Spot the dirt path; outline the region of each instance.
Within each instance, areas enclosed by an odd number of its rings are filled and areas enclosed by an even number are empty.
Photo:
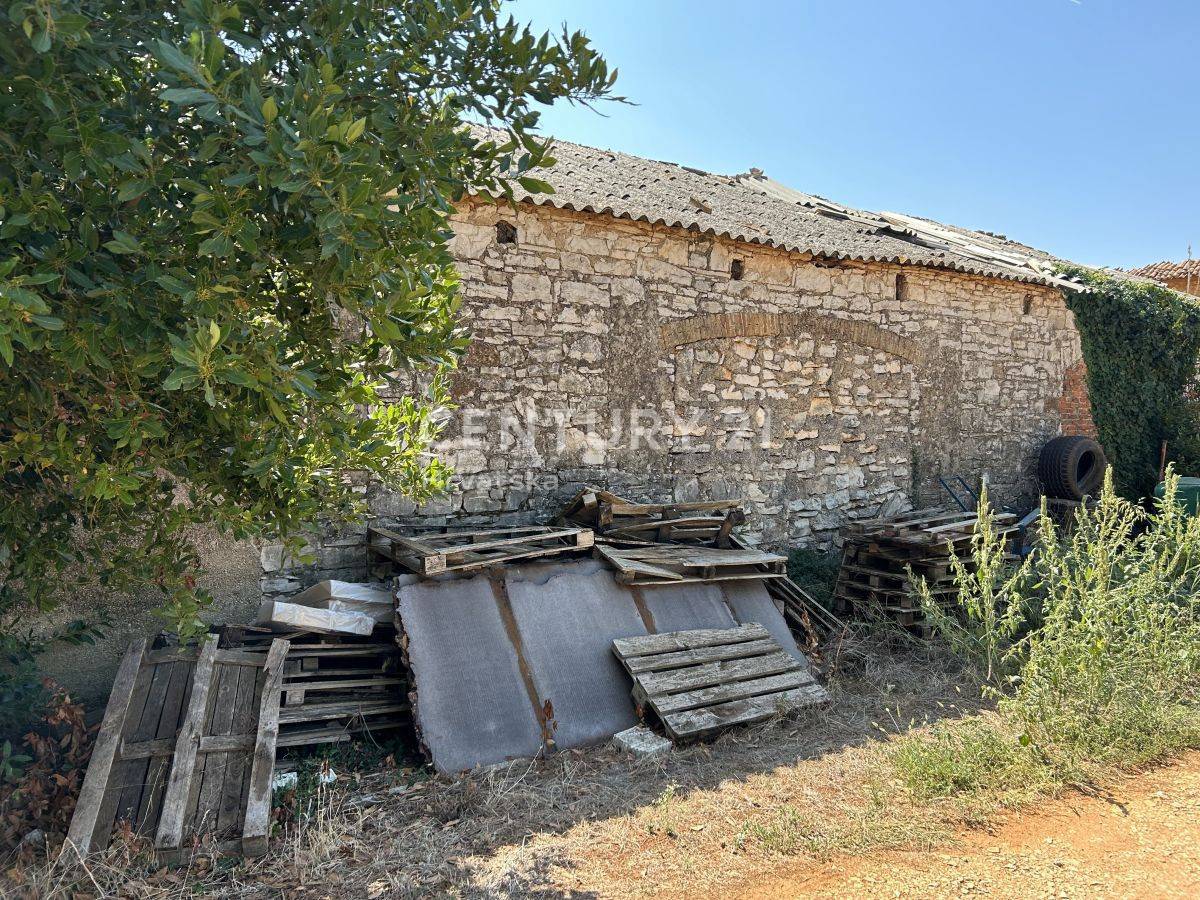
[[[817,867],[807,863],[756,884],[739,895],[747,900],[788,897],[947,897],[981,896],[1005,898],[1189,898],[1200,896],[1200,753],[1192,753],[1167,767],[1132,778],[1100,795],[1072,795],[997,825],[993,833],[971,832],[947,850],[922,854],[890,852],[836,861]]]

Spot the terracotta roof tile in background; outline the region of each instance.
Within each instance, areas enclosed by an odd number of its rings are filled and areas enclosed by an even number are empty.
[[[1194,283],[1200,286],[1200,259],[1192,259],[1178,262],[1168,261],[1162,261],[1150,264],[1131,270],[1130,274],[1164,282],[1169,279],[1185,279],[1190,275]]]

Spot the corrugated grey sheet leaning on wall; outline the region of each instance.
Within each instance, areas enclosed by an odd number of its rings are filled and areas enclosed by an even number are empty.
[[[680,585],[637,589],[618,584],[606,565],[591,559],[510,567],[500,576],[424,580],[398,589],[398,629],[410,671],[414,718],[419,735],[437,769],[447,774],[546,752],[595,744],[636,723],[630,682],[610,650],[614,638],[699,628],[728,627],[749,622],[761,623],[790,652],[804,658],[761,582]]]

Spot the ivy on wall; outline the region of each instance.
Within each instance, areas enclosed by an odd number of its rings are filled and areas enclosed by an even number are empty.
[[[1158,480],[1163,440],[1168,442],[1168,459],[1174,460],[1182,475],[1200,475],[1200,443],[1196,439],[1200,423],[1197,405],[1188,398],[1189,389],[1195,388],[1200,357],[1200,302],[1167,288],[1080,268],[1069,268],[1063,274],[1082,280],[1091,289],[1087,292],[1066,292],[1066,301],[1080,330],[1093,418],[1121,492],[1133,499],[1149,496]]]

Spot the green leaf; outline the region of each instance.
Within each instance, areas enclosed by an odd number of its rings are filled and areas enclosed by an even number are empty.
[[[117,198],[119,202],[125,202],[141,196],[148,190],[149,184],[144,181],[135,180],[124,182],[119,189]]]
[[[200,89],[192,88],[173,88],[164,90],[158,95],[166,101],[182,105],[190,105],[209,102],[215,102],[216,98],[208,92]]]
[[[278,114],[278,107],[273,97],[269,97],[262,103],[261,111],[264,122],[269,123],[274,121]]]
[[[546,182],[529,176],[522,176],[517,179],[518,183],[528,191],[535,194],[540,193],[552,194],[555,193],[553,186]]]
[[[345,140],[347,143],[351,143],[358,139],[363,133],[365,129],[367,120],[364,116],[354,121],[347,130]]]
[[[179,72],[191,75],[196,75],[196,69],[194,61],[175,46],[158,38],[155,42],[155,54],[160,61]]]

